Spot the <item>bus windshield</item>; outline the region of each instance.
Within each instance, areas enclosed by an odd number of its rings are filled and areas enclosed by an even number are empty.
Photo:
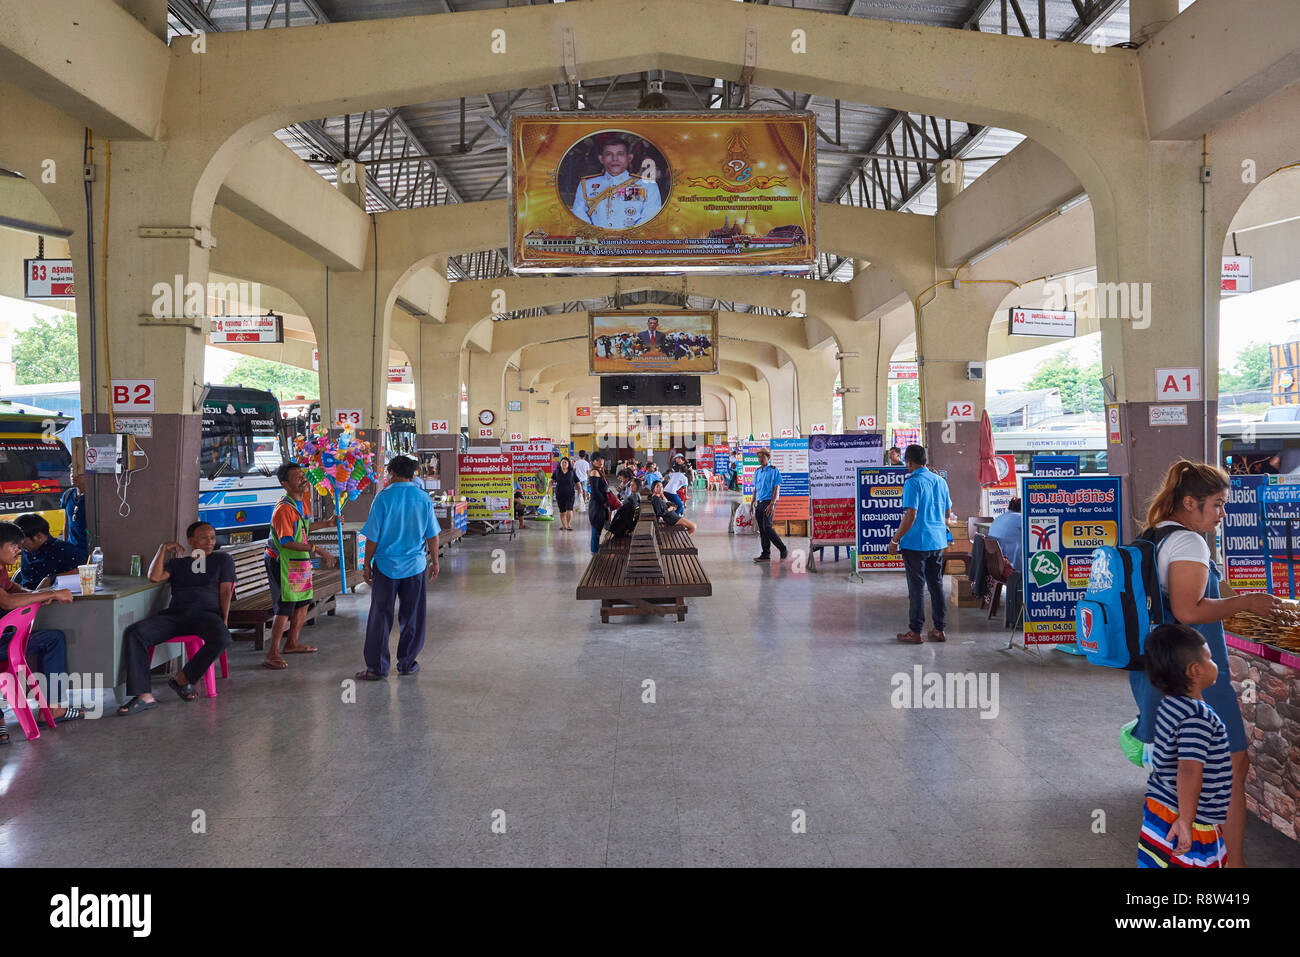
[[[61,443],[50,443],[28,440],[0,440],[0,488],[12,482],[27,485],[38,483],[48,487],[66,486],[71,466],[71,456]]]
[[[271,393],[253,389],[210,387],[204,398],[199,466],[201,476],[208,479],[250,475],[265,475],[275,471],[270,457],[278,457],[278,403]]]

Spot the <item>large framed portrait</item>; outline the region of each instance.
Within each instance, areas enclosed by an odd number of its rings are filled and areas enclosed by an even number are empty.
[[[594,375],[621,374],[650,374],[683,375],[715,374],[718,370],[718,313],[714,311],[686,311],[668,308],[660,310],[630,310],[594,311],[589,313],[589,370]]]
[[[603,113],[580,111],[575,113],[515,114],[511,123],[509,170],[512,266],[518,272],[578,273],[608,271],[806,271],[815,263],[815,132],[811,113]]]

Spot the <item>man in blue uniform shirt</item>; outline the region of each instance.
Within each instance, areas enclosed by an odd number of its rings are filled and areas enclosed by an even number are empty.
[[[770,464],[770,450],[763,448],[757,451],[759,466],[754,473],[754,517],[760,535],[761,553],[754,559],[755,563],[770,562],[770,549],[773,544],[777,547],[782,560],[788,556],[788,550],[782,540],[772,529],[772,513],[776,502],[779,498],[781,475],[778,469]]]
[[[927,636],[933,641],[947,641],[944,630],[946,608],[942,582],[943,552],[951,539],[946,522],[952,508],[947,482],[927,467],[927,452],[921,445],[909,445],[904,452],[904,463],[910,472],[903,485],[904,516],[887,550],[890,554],[901,552],[904,562],[909,593],[909,631],[897,635],[899,642],[915,644],[923,642],[921,631],[924,621],[924,590],[929,590],[934,627]]]
[[[88,552],[88,537],[85,514],[85,474],[71,473],[71,486],[65,490],[61,497],[60,504],[65,513],[63,538],[75,545]]]
[[[440,529],[429,494],[413,483],[417,461],[407,456],[397,456],[388,463],[389,484],[376,495],[361,533],[366,539],[363,575],[372,590],[364,653],[367,668],[355,675],[360,680],[379,680],[387,676],[390,664],[389,635],[393,623],[395,602],[399,605],[397,660],[399,675],[412,675],[420,669],[416,659],[425,641],[426,576],[430,585],[439,574],[438,541]]]

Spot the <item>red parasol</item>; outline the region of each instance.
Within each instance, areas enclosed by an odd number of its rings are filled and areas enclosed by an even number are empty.
[[[996,484],[999,480],[995,459],[995,452],[992,425],[986,409],[982,413],[980,425],[978,479],[981,486],[991,486]]]

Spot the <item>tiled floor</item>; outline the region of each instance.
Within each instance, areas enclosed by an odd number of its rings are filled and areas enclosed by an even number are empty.
[[[1132,866],[1144,777],[1119,752],[1116,734],[1135,709],[1124,676],[1064,655],[1005,650],[1006,633],[976,609],[952,610],[946,645],[899,646],[893,636],[905,625],[906,589],[900,575],[882,574],[851,584],[843,561],[814,576],[780,565],[753,566],[756,538],[726,535],[727,498],[719,493],[698,508],[700,557],[714,584],[713,598],[691,600],[687,621],[599,621],[596,603],[576,603],[573,591],[588,559],[585,519],[570,534],[536,523],[512,542],[499,537],[469,539],[445,560],[430,602],[429,636],[419,675],[355,687],[355,704],[345,700],[344,682],[359,666],[367,598],[342,598],[339,615],[306,632],[322,653],[290,659],[290,671],[266,672],[248,643],[237,643],[218,698],[183,705],[159,682],[162,707],[142,715],[65,725],[30,744],[18,733],[0,752],[0,865],[145,866],[161,861],[218,865],[967,865]],[[976,710],[895,709],[892,677],[917,665],[928,671],[998,674],[998,715],[984,720]],[[1300,866],[1300,846],[1251,818],[1246,849],[1254,865]],[[504,574],[491,572],[497,548],[506,558]],[[792,833],[800,810],[807,830]]]

